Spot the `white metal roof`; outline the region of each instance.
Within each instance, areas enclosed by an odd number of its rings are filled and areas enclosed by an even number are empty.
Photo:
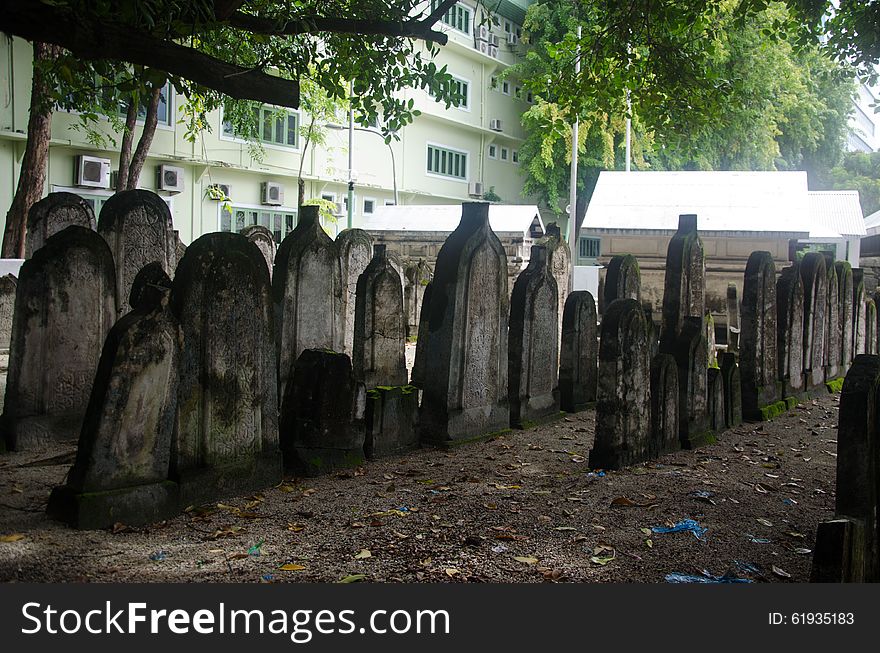
[[[880,234],[880,210],[875,212],[864,218],[864,223],[866,230],[866,235],[870,236]]]
[[[660,171],[630,172],[602,171],[584,219],[584,228],[677,230],[679,214],[697,214],[699,231],[789,232],[805,234],[811,232],[806,172],[699,171]]]
[[[865,236],[867,232],[857,190],[834,190],[830,191],[809,191],[810,215],[814,223],[815,230],[825,229],[843,236]]]
[[[456,203],[447,205],[417,205],[377,206],[373,215],[364,217],[359,227],[367,231],[427,231],[452,232],[458,225],[461,219],[462,207]],[[527,234],[536,217],[544,231],[544,225],[536,205],[518,205],[490,204],[489,209],[489,220],[491,228],[496,232]]]

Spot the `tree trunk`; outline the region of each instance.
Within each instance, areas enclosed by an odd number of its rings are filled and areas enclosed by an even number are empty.
[[[124,131],[121,143],[118,173],[116,187],[116,192],[127,189],[132,155],[132,147],[138,111],[138,102],[136,97],[132,95],[129,100],[127,108]]]
[[[163,86],[158,86],[151,90],[142,132],[130,164],[126,189],[134,189],[138,187],[139,178],[147,157],[156,130],[158,119],[158,107]]]
[[[29,210],[42,196],[46,179],[51,129],[51,120],[54,107],[48,99],[50,88],[40,63],[53,61],[57,57],[58,47],[35,41],[33,45],[34,53],[34,67],[27,135],[27,140],[16,191],[6,218],[6,222],[2,245],[2,256],[8,258],[24,258],[25,238]]]

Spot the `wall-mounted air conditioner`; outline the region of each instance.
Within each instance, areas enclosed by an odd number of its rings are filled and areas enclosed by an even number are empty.
[[[489,45],[484,41],[479,41],[478,44],[478,49],[480,53],[488,55]]]
[[[479,26],[478,31],[478,39],[485,41],[489,40],[490,33],[488,27],[484,26]]]
[[[491,57],[496,58],[498,57],[498,47],[493,45],[489,45],[487,54]]]
[[[519,37],[514,33],[510,33],[508,34],[507,35],[507,41],[508,45],[513,46],[517,45],[519,42]]]
[[[209,186],[207,195],[208,199],[218,201],[228,201],[231,197],[231,185],[219,183],[216,183]]]
[[[345,215],[347,211],[346,212],[346,207],[345,203],[341,202],[334,202],[334,215],[339,216]]]
[[[118,182],[119,170],[114,170],[110,172],[109,181],[109,187],[113,190],[117,190]]]
[[[499,39],[498,35],[494,34],[491,34],[490,37],[489,41],[491,45],[497,47],[499,44]]]
[[[502,119],[490,119],[490,130],[501,132],[502,130]]]
[[[284,201],[284,190],[281,184],[273,182],[263,182],[261,185],[261,203],[267,205],[282,205]]]
[[[157,188],[160,190],[174,193],[178,193],[184,191],[185,179],[185,170],[181,167],[162,164],[158,168],[158,179]]]
[[[79,186],[95,188],[108,188],[110,184],[110,159],[84,155],[78,155],[76,158],[74,185]]]
[[[470,182],[469,185],[469,189],[468,193],[470,197],[479,198],[483,197],[483,188],[481,182]]]

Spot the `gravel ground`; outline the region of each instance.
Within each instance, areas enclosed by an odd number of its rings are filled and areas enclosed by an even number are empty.
[[[729,572],[760,582],[808,581],[817,522],[833,515],[838,395],[829,395],[805,404],[767,424],[747,424],[723,434],[716,445],[667,455],[657,461],[605,474],[590,469],[586,461],[593,438],[595,412],[589,410],[547,425],[448,450],[427,449],[369,464],[352,472],[315,479],[290,479],[257,495],[232,497],[161,523],[138,529],[119,524],[111,531],[77,532],[48,519],[43,512],[51,487],[62,482],[73,457],[73,443],[40,453],[0,455],[0,581],[142,582],[147,581],[288,582],[358,580],[386,582],[662,582],[668,573],[721,575]],[[653,533],[650,527],[671,525],[690,518],[707,530],[699,540],[692,532]]]

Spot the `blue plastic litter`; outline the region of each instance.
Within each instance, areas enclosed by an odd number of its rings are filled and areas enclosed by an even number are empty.
[[[604,471],[601,471],[597,472],[591,472],[587,473],[588,478],[589,477],[598,478],[606,477],[606,473]]]
[[[788,506],[791,506],[796,504],[791,500],[792,499],[787,498],[786,497],[783,501],[784,504]]]
[[[167,556],[167,552],[163,550],[159,550],[149,555],[149,559],[152,561],[164,561]]]
[[[264,582],[269,583],[274,581],[274,575],[270,573],[268,573],[261,576],[261,581]]]
[[[400,512],[409,512],[409,510],[407,507],[403,506],[399,507],[396,509]]]
[[[662,527],[656,526],[651,529],[654,533],[662,534],[679,532],[682,531],[690,531],[699,540],[703,539],[702,537],[709,529],[701,527],[694,519],[686,519],[679,522],[672,527]]]
[[[772,540],[765,538],[760,538],[754,535],[750,534],[746,534],[746,535],[752,543],[761,544],[769,544]]]
[[[706,584],[729,583],[752,583],[752,579],[741,578],[734,576],[727,575],[721,576],[712,575],[708,571],[704,570],[701,575],[695,575],[679,573],[677,572],[665,575],[665,581],[669,583],[697,583]]]

